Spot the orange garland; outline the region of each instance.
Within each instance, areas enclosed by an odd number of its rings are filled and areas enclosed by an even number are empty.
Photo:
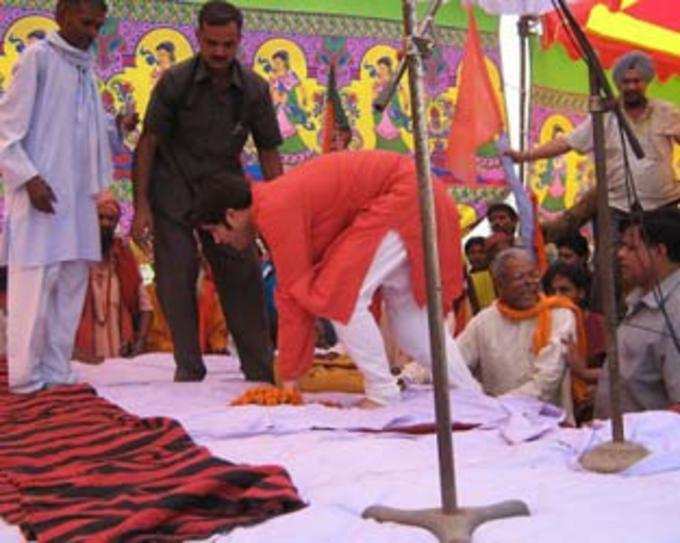
[[[249,389],[229,404],[233,406],[254,405],[273,406],[280,405],[302,405],[303,401],[302,396],[298,390],[285,390],[269,386],[260,386]]]

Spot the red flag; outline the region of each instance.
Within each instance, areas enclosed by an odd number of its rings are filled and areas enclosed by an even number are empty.
[[[490,141],[503,130],[504,123],[494,90],[487,70],[472,6],[468,6],[468,30],[458,88],[458,96],[447,151],[450,169],[453,175],[467,185],[474,184],[476,179],[476,168],[475,159],[477,148]]]

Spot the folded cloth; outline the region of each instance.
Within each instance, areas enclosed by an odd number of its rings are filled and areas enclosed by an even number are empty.
[[[277,515],[297,510],[304,506],[285,470],[277,466],[236,465],[215,457],[204,447],[197,446],[178,422],[168,418],[138,418],[101,397],[88,385],[63,386],[29,395],[8,394],[6,390],[0,392],[0,515],[8,522],[19,525],[27,538],[47,543],[173,541],[204,538],[242,526],[258,523]]]

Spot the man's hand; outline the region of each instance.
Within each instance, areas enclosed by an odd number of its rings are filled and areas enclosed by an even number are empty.
[[[57,198],[52,189],[43,178],[38,175],[26,182],[26,189],[33,207],[42,212],[50,214],[54,214],[55,212],[53,204],[57,202]]]
[[[124,358],[133,358],[143,353],[144,341],[142,338],[139,338],[134,341],[129,343],[124,344],[121,348],[120,356]]]
[[[134,240],[139,246],[145,250],[148,249],[152,236],[153,228],[153,216],[149,204],[146,202],[139,202],[135,208],[134,217],[132,225],[132,235]]]
[[[509,157],[512,161],[516,163],[520,163],[526,161],[527,159],[526,153],[524,152],[512,149],[506,149],[502,154]]]

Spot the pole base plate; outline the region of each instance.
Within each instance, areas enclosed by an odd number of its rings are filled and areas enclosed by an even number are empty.
[[[524,502],[517,500],[510,500],[488,506],[463,508],[457,509],[451,514],[446,514],[440,509],[404,510],[380,506],[371,506],[363,512],[362,517],[380,522],[392,522],[426,529],[438,538],[440,543],[470,543],[475,529],[483,523],[492,520],[518,516],[529,516],[529,510]]]
[[[649,451],[641,445],[636,443],[626,441],[620,442],[611,441],[600,445],[582,455],[580,459],[580,463],[586,470],[599,473],[618,473],[628,468],[648,455]]]

